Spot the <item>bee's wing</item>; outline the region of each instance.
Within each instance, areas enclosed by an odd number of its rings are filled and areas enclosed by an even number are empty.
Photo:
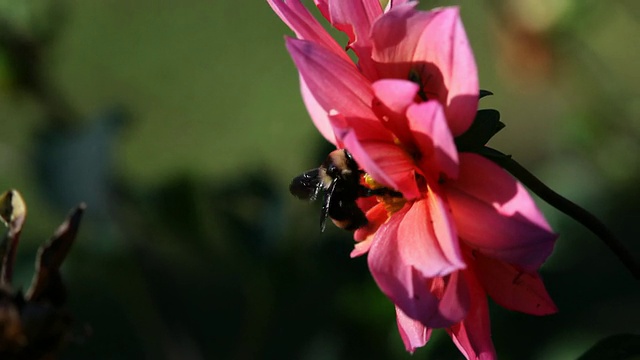
[[[305,172],[298,176],[294,178],[291,182],[289,187],[290,193],[298,198],[308,200],[315,200],[318,194],[322,187],[321,180],[319,177],[319,169],[316,168]]]
[[[323,232],[326,224],[326,220],[329,216],[329,211],[331,202],[331,198],[337,183],[338,179],[334,178],[331,183],[329,187],[325,192],[323,202],[322,211],[321,209],[320,226],[321,232]]]

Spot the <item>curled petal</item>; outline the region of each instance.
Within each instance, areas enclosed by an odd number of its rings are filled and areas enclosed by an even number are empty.
[[[414,199],[420,197],[420,193],[415,180],[415,167],[412,158],[399,146],[391,142],[360,140],[354,131],[347,131],[341,138],[345,146],[363,169],[378,182],[386,186],[401,192],[406,199]]]
[[[444,286],[442,291],[439,296],[440,300],[436,314],[425,324],[431,327],[447,327],[462,320],[466,315],[470,305],[470,295],[466,280],[462,275],[462,271],[456,271],[442,279]]]
[[[328,113],[333,110],[345,116],[375,119],[375,115],[372,111],[370,106],[373,99],[373,94],[368,80],[361,75],[352,63],[316,44],[311,42],[289,38],[286,42],[287,47],[309,91],[321,107]]]
[[[376,96],[389,110],[393,114],[400,116],[404,115],[406,110],[414,101],[419,89],[418,85],[410,81],[394,79],[383,79],[375,82],[371,85]]]
[[[408,157],[398,149],[387,154],[381,154],[384,158],[382,169],[377,162],[380,147],[397,147],[393,142],[392,134],[386,130],[377,119],[355,118],[346,118],[342,114],[335,112],[329,117],[339,146],[348,149],[358,164],[375,179],[381,184],[415,196],[420,195],[414,178],[403,170],[412,170]],[[391,165],[396,173],[389,175],[385,172],[386,165]],[[374,152],[370,155],[367,151],[372,148]],[[376,150],[376,144],[381,145]]]
[[[479,155],[463,152],[460,156],[460,174],[458,180],[447,186],[447,194],[459,235],[471,248],[493,258],[513,264],[526,272],[535,272],[551,253],[556,237],[524,187],[497,165]]]
[[[473,54],[460,18],[458,9],[454,7],[426,12],[415,10],[415,2],[402,5],[396,6],[377,20],[372,29],[373,48],[372,57],[376,63],[379,76],[384,78],[417,79],[424,87],[424,92],[427,98],[437,100],[445,106],[445,112],[449,127],[455,137],[466,131],[473,121],[477,107],[479,90],[477,70]]]
[[[368,221],[367,225],[358,229],[354,233],[354,239],[357,241],[362,241],[371,236],[376,232],[380,225],[382,225],[387,219],[389,215],[383,203],[379,203],[372,207],[366,212],[366,216]]]
[[[409,317],[396,306],[396,317],[398,329],[406,349],[408,352],[413,353],[415,349],[426,345],[431,335],[432,329],[426,327],[420,322]]]
[[[393,214],[389,220],[379,228],[375,235],[369,252],[368,261],[370,270],[379,287],[405,314],[429,327],[445,327],[460,321],[465,315],[469,301],[465,283],[459,279],[457,270],[445,279],[431,277],[449,273],[455,269],[442,255],[441,251],[427,225],[429,220],[425,218],[426,205],[416,202],[413,206],[407,205],[399,211]]]
[[[330,116],[330,119],[338,142],[348,149],[356,161],[370,176],[383,185],[401,192],[406,197],[412,199],[420,196],[419,190],[415,180],[415,167],[412,158],[399,146],[395,143],[393,136],[377,119],[366,118],[346,117],[338,113]]]
[[[375,78],[376,74],[375,69],[371,60],[371,43],[369,35],[371,26],[375,19],[382,15],[382,8],[379,0],[365,0],[355,1],[333,0],[315,0],[318,7],[323,15],[337,29],[343,32],[348,36],[349,40],[348,48],[353,49],[359,60],[359,65],[363,73],[369,78]]]
[[[372,24],[378,17],[382,15],[382,8],[379,0],[366,0],[354,1],[332,0],[314,0],[323,15],[337,29],[346,33],[349,37],[349,43],[351,44],[357,41],[361,41],[366,46],[369,41],[369,34]]]
[[[462,257],[457,232],[450,208],[444,193],[438,190],[434,190],[434,186],[428,186],[427,200],[428,206],[428,211],[433,228],[435,236],[441,249],[443,254],[454,268],[460,269],[465,268],[465,263]]]
[[[409,107],[406,114],[408,119],[409,127],[420,154],[419,166],[422,172],[435,174],[435,181],[440,180],[442,174],[451,179],[457,178],[458,174],[458,153],[453,138],[449,129],[440,104],[436,101],[429,101],[421,104],[415,104]]]
[[[354,233],[354,238],[357,242],[355,245],[353,250],[350,255],[352,258],[360,256],[368,252],[371,246],[375,233],[382,224],[387,220],[388,216],[387,210],[385,208],[383,203],[379,203],[372,207],[367,211],[366,216],[368,221],[367,225],[358,229]]]
[[[443,210],[431,204],[438,201],[429,199],[414,202],[405,215],[398,228],[397,235],[399,244],[397,251],[404,266],[410,265],[427,277],[443,276],[466,266],[457,249],[457,256],[452,259],[447,258],[442,250],[443,245],[447,248],[457,248],[457,237],[451,237],[450,228],[445,214],[438,214],[438,226],[446,229],[440,232],[441,238],[436,237],[434,229],[435,225],[430,210]]]
[[[537,273],[526,273],[519,270],[509,264],[490,258],[479,253],[476,253],[472,256],[475,258],[474,265],[475,272],[484,289],[493,300],[500,305],[510,310],[523,312],[528,314],[537,315],[548,315],[557,312],[557,308],[548,294],[540,277]]]
[[[349,58],[342,48],[314,17],[309,12],[299,0],[267,0],[267,1],[276,14],[280,17],[283,22],[286,23],[299,39],[306,40],[316,43],[326,48],[337,55],[349,61]]]
[[[471,298],[471,302],[469,310],[464,320],[459,323],[452,326],[447,330],[453,341],[466,358],[470,360],[492,360],[497,358],[494,346],[491,338],[490,321],[486,296],[481,286],[471,271],[465,270],[463,273],[469,288]]]
[[[373,236],[369,236],[369,237],[361,241],[356,243],[351,251],[351,254],[348,255],[352,257],[350,258],[355,258],[359,256],[361,256],[367,253],[371,249],[371,245],[373,242]]]
[[[331,22],[331,18],[329,8],[329,0],[314,0],[314,2],[322,15],[327,21]]]
[[[358,257],[367,253],[372,245],[373,237],[374,236],[370,236],[365,239],[355,244],[354,248],[350,254],[350,257],[353,258]]]
[[[406,118],[406,112],[408,107],[413,104],[419,89],[418,85],[407,80],[389,79],[375,81],[372,85],[373,90],[376,97],[372,105],[374,111],[382,121],[382,124],[398,138],[400,142],[406,145],[412,145],[413,139]]]

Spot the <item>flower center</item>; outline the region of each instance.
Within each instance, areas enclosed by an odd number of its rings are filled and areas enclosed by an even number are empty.
[[[392,190],[382,192],[378,195],[376,195],[376,199],[380,202],[384,204],[385,208],[389,215],[391,215],[396,212],[400,210],[405,204],[407,200],[403,197],[397,192]],[[374,190],[384,190],[382,189],[390,190],[384,186],[376,181],[366,172],[363,177],[365,183],[370,189]]]
[[[445,86],[443,76],[439,68],[431,63],[417,63],[411,68],[407,76],[407,80],[415,83],[419,86],[419,90],[416,96],[416,102],[425,102],[429,100],[437,100],[444,104],[447,98],[448,90]]]
[[[427,95],[424,88],[425,84],[423,84],[422,78],[420,72],[416,69],[411,69],[408,76],[408,80],[415,83],[419,85],[420,89],[417,95],[422,101],[427,101],[428,99]]]

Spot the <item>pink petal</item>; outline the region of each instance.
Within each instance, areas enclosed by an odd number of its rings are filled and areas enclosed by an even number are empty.
[[[440,300],[437,313],[424,324],[430,327],[446,327],[451,326],[465,318],[470,305],[470,295],[467,283],[461,271],[456,271],[444,278],[444,288],[442,292],[439,296]],[[432,286],[432,291],[435,289]]]
[[[392,132],[405,147],[413,145],[413,139],[407,123],[406,115],[406,111],[409,106],[414,103],[419,88],[417,84],[406,80],[391,79],[377,80],[372,85],[373,90],[376,97],[372,105],[374,111],[382,121],[383,125]]]
[[[356,200],[356,202],[358,206],[362,211],[366,213],[374,207],[381,204],[375,196],[370,196],[368,197],[361,197]]]
[[[350,44],[357,42],[361,42],[366,47],[369,41],[369,34],[372,24],[378,17],[382,15],[382,8],[379,0],[363,0],[355,1],[333,0],[315,0],[324,16],[328,5],[329,15],[328,19],[334,27],[344,32],[348,35]]]
[[[331,22],[331,18],[329,8],[329,0],[314,0],[314,2],[322,15],[327,21]]]
[[[385,207],[384,203],[378,203],[372,207],[366,212],[366,216],[368,221],[367,225],[358,229],[354,233],[354,239],[357,241],[362,241],[375,233],[379,227],[381,225],[386,221],[389,215]]]
[[[373,94],[368,80],[363,77],[352,63],[314,43],[306,41],[287,38],[286,45],[294,61],[310,92],[321,107],[328,113],[334,110],[345,116],[363,118],[376,119],[370,107],[373,98]]]
[[[467,315],[463,321],[458,324],[451,326],[447,331],[458,348],[467,359],[493,360],[497,358],[496,352],[491,339],[490,321],[486,296],[477,280],[470,271],[464,271],[464,276],[467,282],[471,296],[471,304]]]
[[[285,2],[284,0],[266,0],[274,11],[289,27],[296,35],[299,39],[311,41],[323,46],[332,52],[342,57],[346,60],[350,60],[348,56],[338,43],[333,38],[313,16],[309,12],[299,0],[289,0]]]
[[[400,6],[398,5],[404,4],[410,1],[411,0],[389,0],[385,9],[385,12],[389,10],[395,6]]]
[[[376,142],[393,143],[394,141],[393,135],[389,132],[377,118],[346,117],[338,112],[332,111],[329,116],[330,122],[337,139],[340,141],[350,132],[354,132],[360,142]]]
[[[398,252],[403,266],[411,266],[421,272],[423,276],[428,278],[446,275],[465,266],[461,256],[455,257],[453,263],[444,254],[441,247],[441,240],[448,248],[457,247],[457,238],[450,238],[449,225],[445,222],[449,219],[442,219],[442,214],[438,214],[440,226],[446,229],[440,233],[446,236],[438,240],[434,231],[433,217],[430,212],[432,203],[438,200],[417,200],[408,210],[398,228],[397,234],[398,248],[393,250]]]
[[[371,36],[373,43],[372,59],[376,62],[379,74],[383,78],[409,79],[409,73],[411,69],[415,64],[412,63],[413,56],[421,31],[410,32],[409,28],[411,24],[417,22],[423,18],[429,18],[433,16],[433,12],[425,12],[414,10],[417,3],[409,2],[411,3],[395,6],[378,19],[373,25],[371,31]],[[412,17],[418,17],[418,19],[412,19]]]
[[[372,244],[373,238],[373,236],[370,236],[365,239],[359,242],[357,242],[354,246],[354,248],[350,254],[350,257],[353,258],[358,257],[365,254],[369,251]]]
[[[413,104],[419,89],[418,85],[408,80],[390,79],[377,80],[372,84],[372,88],[377,99],[379,99],[388,109],[392,114],[403,117],[408,107]]]
[[[337,138],[338,143],[349,150],[360,167],[381,184],[401,192],[407,197],[412,199],[421,196],[415,180],[415,168],[412,158],[401,147],[394,143],[394,139],[391,133],[376,119],[345,117],[340,114],[336,114],[329,117]]]
[[[315,0],[319,8],[323,14],[335,28],[347,34],[349,41],[348,48],[352,48],[358,57],[361,70],[365,76],[372,79],[376,77],[376,73],[371,60],[371,41],[369,36],[371,25],[375,19],[382,15],[382,8],[379,0],[365,0],[355,1],[333,0]]]
[[[466,265],[461,253],[459,241],[454,221],[451,214],[451,210],[444,194],[442,190],[436,190],[434,186],[428,186],[427,200],[428,206],[428,212],[431,218],[433,229],[439,245],[444,255],[452,265],[459,269],[465,268]]]
[[[368,252],[371,246],[375,233],[378,229],[387,219],[389,215],[383,203],[379,203],[372,207],[365,213],[368,221],[367,225],[358,229],[354,233],[354,238],[357,242],[354,247],[354,250],[350,253],[351,258],[360,256]]]
[[[556,235],[552,233],[544,218],[523,186],[497,165],[477,154],[460,153],[460,174],[458,180],[447,185],[447,194],[459,235],[469,246],[489,256],[515,265],[528,272],[536,271],[550,254],[555,243]]]
[[[348,131],[343,135],[339,135],[344,144],[359,165],[371,176],[378,182],[389,188],[394,189],[402,193],[405,198],[410,199],[420,198],[420,193],[415,180],[415,167],[412,158],[399,146],[391,142],[360,140],[354,131]]]
[[[412,135],[420,153],[419,167],[425,173],[432,173],[436,181],[440,180],[443,173],[447,178],[454,179],[458,177],[458,153],[453,138],[449,129],[440,104],[436,101],[429,101],[419,104],[411,105],[408,109],[406,114]]]
[[[328,114],[319,104],[309,89],[302,76],[300,76],[300,84],[302,97],[310,116],[314,124],[323,137],[331,143],[335,145],[337,144],[333,128],[330,122]]]
[[[525,273],[517,269],[512,265],[490,258],[479,253],[475,253],[474,269],[477,276],[484,289],[493,300],[500,305],[510,310],[523,312],[528,314],[537,315],[546,315],[558,312],[557,308],[548,294],[540,277],[537,273]]]
[[[350,151],[357,163],[376,180],[384,185],[402,192],[407,196],[418,197],[419,193],[415,181],[413,160],[401,147],[396,144],[393,134],[376,118],[346,117],[339,113],[333,113],[329,118],[338,142]],[[383,153],[388,149],[390,153]]]
[[[445,8],[428,12],[414,10],[415,2],[394,7],[377,20],[372,29],[373,48],[372,57],[377,64],[377,70],[380,77],[408,79],[413,75],[417,74],[423,84],[426,84],[425,91],[428,98],[437,100],[445,106],[446,119],[454,136],[460,135],[469,128],[474,118],[477,108],[479,89],[477,71],[473,54],[459,16],[458,8]]]
[[[413,206],[406,205],[403,209],[393,214],[388,221],[379,228],[375,235],[369,252],[368,261],[370,270],[379,287],[405,314],[429,327],[446,327],[461,320],[465,314],[469,299],[465,283],[460,281],[456,271],[444,280],[441,278],[429,279],[429,277],[448,273],[455,269],[443,256],[427,225],[429,220],[426,216],[425,204],[420,205],[417,201]]]
[[[396,305],[396,317],[398,329],[406,349],[408,352],[413,353],[415,349],[426,345],[430,337],[432,330],[426,327],[420,322],[409,317],[405,314]]]
[[[506,215],[511,215],[518,214],[522,216],[528,221],[547,231],[551,231],[551,228],[533,200],[525,190],[521,184],[497,164],[479,155],[471,153],[460,153],[460,160],[461,166],[459,179],[455,182],[455,186],[462,189],[473,189],[473,195],[483,202],[492,204],[502,213]],[[499,194],[501,189],[511,189],[511,191],[505,191]],[[482,176],[482,182],[477,178]]]

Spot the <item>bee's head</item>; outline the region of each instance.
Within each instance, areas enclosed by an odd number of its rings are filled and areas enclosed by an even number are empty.
[[[338,179],[347,177],[349,176],[358,169],[357,165],[351,156],[351,154],[345,149],[339,149],[330,153],[322,165],[326,172],[326,175],[332,178]]]

